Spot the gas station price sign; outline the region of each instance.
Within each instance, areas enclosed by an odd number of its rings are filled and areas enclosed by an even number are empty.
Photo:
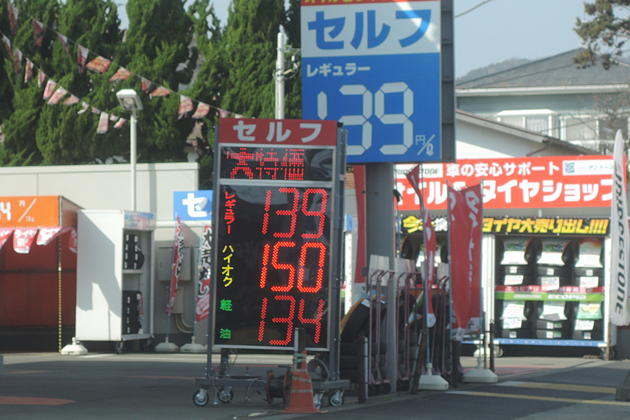
[[[340,160],[338,156],[336,121],[241,119],[220,119],[216,147],[214,203],[215,248],[212,342],[216,348],[293,348],[293,328],[305,328],[308,349],[328,349],[330,340],[329,302],[331,294],[331,279],[335,249],[334,229],[337,201],[336,194]]]

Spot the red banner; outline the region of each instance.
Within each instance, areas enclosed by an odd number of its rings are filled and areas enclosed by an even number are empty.
[[[0,228],[0,250],[1,250],[13,232],[14,228]]]
[[[23,254],[28,254],[38,232],[38,228],[15,228],[14,231],[13,244],[15,252]]]
[[[210,282],[211,280],[211,251],[212,231],[211,226],[204,226],[201,240],[200,253],[197,294],[196,309],[196,321],[198,322],[209,316],[209,312]]]
[[[210,109],[210,107],[207,103],[200,102],[197,107],[196,111],[195,112],[192,116],[192,118],[196,119],[205,117],[208,113]]]
[[[173,243],[172,260],[172,273],[169,294],[169,299],[166,308],[166,313],[171,314],[173,310],[175,302],[175,298],[177,291],[179,279],[183,263],[184,254],[183,250],[184,246],[184,239],[181,221],[178,215],[177,220],[174,244]]]
[[[422,184],[420,188],[425,196],[425,205],[431,210],[437,209],[446,210],[447,192],[447,182],[456,188],[463,188],[483,182],[484,193],[483,198],[484,208],[493,209],[518,208],[610,207],[612,198],[612,174],[613,162],[611,156],[553,156],[514,158],[464,159],[453,163],[423,164]],[[399,206],[399,211],[417,210],[418,202],[413,189],[406,177],[409,166],[397,165],[397,189],[402,192],[403,201]]]
[[[449,185],[448,190],[449,222],[449,241],[451,272],[451,289],[453,304],[453,310],[457,323],[457,328],[453,330],[460,341],[464,333],[475,331],[479,327],[480,309],[480,288],[482,233],[482,221],[483,205],[480,184],[461,190],[456,190]]]

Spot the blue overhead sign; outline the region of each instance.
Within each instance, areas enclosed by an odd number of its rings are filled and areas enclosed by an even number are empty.
[[[198,191],[173,191],[173,219],[176,220],[177,214],[181,220],[193,220],[206,221],[211,219],[212,207],[212,190],[202,190]]]
[[[342,122],[348,131],[347,163],[394,162],[418,162],[439,161],[441,157],[441,130],[440,21],[440,0],[421,0],[402,2],[387,0],[364,2],[325,3],[320,0],[302,0],[301,16],[302,50],[303,118],[335,120]]]

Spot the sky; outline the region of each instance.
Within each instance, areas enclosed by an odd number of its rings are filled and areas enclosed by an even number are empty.
[[[580,39],[574,31],[576,18],[585,18],[583,0],[453,0],[455,19],[455,72],[457,78],[464,76],[470,71],[513,58],[539,59],[559,54],[580,47]],[[216,13],[223,24],[227,23],[228,9],[231,0],[213,0]],[[125,28],[128,23],[124,10],[124,0],[120,11],[122,24]]]

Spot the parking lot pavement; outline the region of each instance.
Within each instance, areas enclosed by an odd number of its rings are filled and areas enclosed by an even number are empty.
[[[203,376],[207,358],[206,354],[90,354],[83,356],[61,356],[50,353],[4,354],[4,371],[0,376],[0,418],[5,419],[139,419],[232,419],[255,416],[272,416],[285,419],[296,415],[277,415],[283,408],[281,399],[274,399],[270,406],[264,389],[234,388],[232,401],[228,403],[215,402],[212,394],[208,406],[200,407],[193,404],[192,396],[199,391],[194,379]],[[543,405],[571,406],[577,404],[562,386],[574,385],[600,387],[592,395],[595,400],[613,401],[615,397],[600,390],[609,391],[621,382],[630,368],[630,362],[618,362],[579,358],[538,358],[519,357],[496,359],[496,371],[501,383],[512,383],[514,386],[464,385],[457,389],[444,392],[422,392],[414,396],[406,392],[371,397],[366,404],[359,404],[355,393],[347,391],[344,405],[338,407],[324,406],[329,418],[361,416],[362,420],[379,419],[387,415],[393,403],[397,412],[415,414],[417,418],[443,418],[438,414],[448,406],[449,414],[457,408],[441,400],[458,398],[476,404],[481,401],[492,401],[494,405],[521,406],[519,413],[535,410],[535,401]],[[270,369],[277,375],[284,375],[285,369],[278,366],[291,364],[291,355],[240,355],[231,357],[233,374],[265,377]],[[534,400],[496,397],[499,388],[501,394],[530,395],[526,398],[557,398],[551,401]],[[598,408],[613,410],[627,409],[629,417],[610,417],[615,418],[630,418],[630,402],[627,406],[610,405]],[[477,359],[465,357],[461,361],[465,369],[477,367]],[[553,384],[546,389],[540,385],[530,387],[517,385],[522,383]],[[421,404],[424,415],[418,416],[417,404]],[[218,355],[214,355],[213,362],[218,364]],[[475,406],[483,411],[484,405]],[[488,416],[500,420],[489,412]]]

